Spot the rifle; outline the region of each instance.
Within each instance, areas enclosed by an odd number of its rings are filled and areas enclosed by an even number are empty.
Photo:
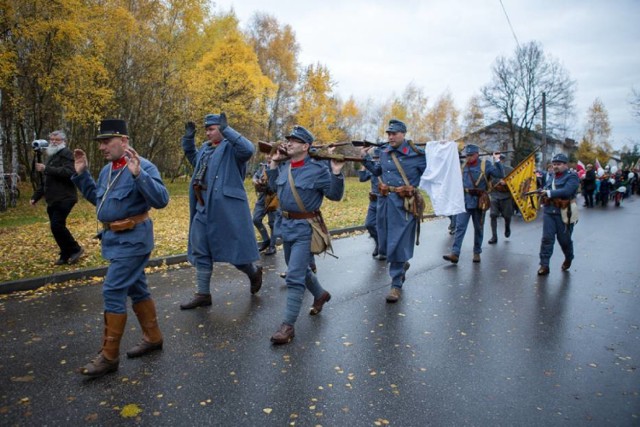
[[[346,156],[342,154],[321,152],[318,147],[311,146],[308,153],[310,157],[320,160],[333,160],[341,162],[348,161],[359,162],[363,161],[360,157]],[[263,141],[258,141],[258,148],[261,153],[273,155],[278,152],[282,155],[286,156],[285,160],[289,158],[287,151],[281,144],[281,142],[272,143]],[[339,143],[345,145],[349,143]],[[320,146],[324,148],[328,146]]]
[[[383,142],[373,142],[365,140],[355,140],[350,143],[355,147],[377,147],[379,148],[386,144]]]
[[[484,153],[480,153],[479,156],[492,156],[494,153],[491,153],[488,152]],[[508,150],[510,151],[496,151],[495,153],[504,154],[513,152],[513,150]],[[467,157],[467,155],[459,155],[459,159],[463,159]]]

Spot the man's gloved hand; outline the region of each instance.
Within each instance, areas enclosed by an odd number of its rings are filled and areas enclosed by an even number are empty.
[[[223,112],[221,112],[220,117],[219,131],[222,132],[228,127],[228,124],[226,114]]]
[[[196,127],[195,123],[190,121],[185,124],[185,131],[184,138],[191,139],[195,138],[196,131]]]

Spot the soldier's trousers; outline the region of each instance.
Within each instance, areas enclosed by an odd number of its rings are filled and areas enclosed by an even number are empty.
[[[567,225],[563,223],[560,214],[549,214],[545,213],[543,217],[543,232],[540,250],[540,265],[548,267],[550,259],[553,253],[556,236],[566,259],[571,260],[574,258],[573,243],[571,238],[574,224]]]
[[[471,209],[468,209],[464,212],[456,215],[456,225],[454,242],[452,249],[452,253],[458,255],[460,254],[462,244],[468,225],[470,219],[472,220],[474,229],[474,241],[473,254],[480,254],[482,250],[483,232],[485,212],[476,208]]]
[[[111,313],[126,313],[126,305],[127,297],[131,298],[133,304],[135,304],[149,298],[150,294],[148,290],[146,277],[143,269],[147,266],[150,254],[134,256],[112,259],[107,270],[102,289],[104,302],[104,311]]]

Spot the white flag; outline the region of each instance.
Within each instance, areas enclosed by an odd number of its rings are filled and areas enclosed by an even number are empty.
[[[426,144],[425,150],[426,162],[426,168],[421,178],[419,187],[425,191],[429,195],[435,215],[454,215],[465,212],[464,192],[458,152],[458,144],[454,141],[431,141]]]

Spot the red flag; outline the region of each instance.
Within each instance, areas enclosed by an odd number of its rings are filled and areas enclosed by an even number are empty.
[[[583,179],[586,173],[586,169],[584,164],[579,160],[578,161],[576,165],[576,166],[578,177],[581,179]]]

